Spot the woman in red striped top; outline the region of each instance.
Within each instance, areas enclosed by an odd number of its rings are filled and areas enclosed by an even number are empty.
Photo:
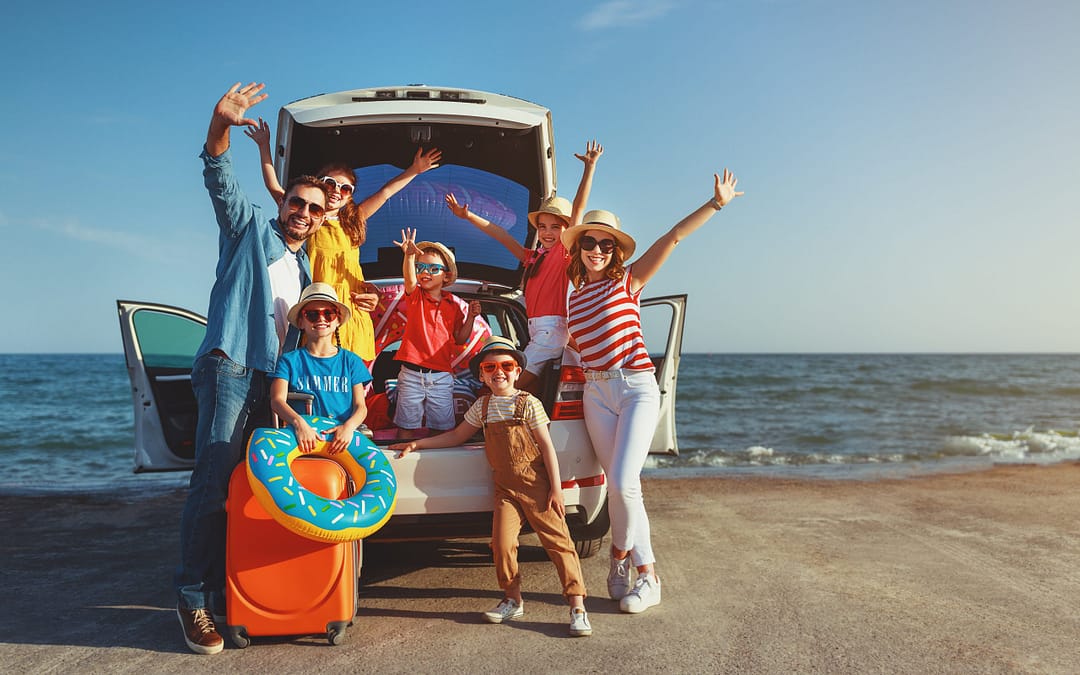
[[[568,305],[568,327],[571,343],[579,351],[587,380],[583,396],[585,422],[592,444],[609,482],[612,547],[608,584],[609,596],[619,601],[622,612],[638,613],[660,602],[661,586],[655,572],[648,517],[643,503],[640,476],[658,420],[660,395],[652,363],[642,337],[639,302],[642,289],[666,261],[676,245],[742,192],[734,191],[738,180],[725,168],[723,176],[715,175],[713,198],[680,221],[631,265],[625,265],[637,248],[633,238],[621,230],[619,219],[609,211],[589,211],[581,224],[563,231],[561,238],[571,257],[567,273],[573,286]],[[631,562],[639,574],[632,587],[628,576]]]

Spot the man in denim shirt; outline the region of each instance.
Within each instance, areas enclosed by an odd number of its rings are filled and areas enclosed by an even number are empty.
[[[226,495],[231,472],[242,459],[247,432],[268,407],[268,373],[272,373],[285,338],[288,308],[298,300],[301,290],[311,282],[310,267],[303,242],[322,225],[327,202],[326,185],[307,175],[290,181],[276,219],[265,220],[259,208],[251,204],[236,182],[229,151],[231,126],[257,125],[245,115],[247,109],[266,98],[262,84],[235,85],[223,96],[214,109],[203,154],[205,181],[219,226],[219,259],[209,303],[207,331],[192,368],[192,385],[198,405],[194,468],[181,522],[181,559],[174,580],[178,596],[177,612],[189,647],[199,654],[213,654],[222,651],[223,640],[216,630],[214,616],[224,612]]]

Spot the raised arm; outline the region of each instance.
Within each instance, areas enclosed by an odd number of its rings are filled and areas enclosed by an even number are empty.
[[[632,272],[631,291],[636,293],[650,280],[665,262],[677,244],[699,228],[724,206],[733,199],[745,193],[735,191],[737,180],[728,169],[724,169],[723,178],[718,174],[714,174],[714,197],[683,219],[651,245],[647,251],[636,261],[632,264]]]
[[[416,256],[422,252],[416,245],[416,229],[407,228],[402,231],[402,242],[393,242],[403,250],[403,264],[402,271],[405,289],[405,294],[411,294],[415,289],[417,285],[417,280],[415,268]]]
[[[435,147],[425,152],[421,146],[415,154],[412,164],[403,172],[383,185],[377,192],[364,199],[360,204],[364,217],[369,218],[394,195],[406,186],[419,174],[438,167],[442,152]]]
[[[503,228],[469,211],[468,204],[460,205],[453,194],[446,194],[445,200],[448,207],[456,217],[466,220],[486,234],[494,238],[505,247],[519,260],[525,260],[529,252]]]
[[[461,345],[467,344],[472,333],[475,321],[480,314],[482,310],[480,301],[472,299],[469,303],[467,312],[461,324],[455,328],[454,335],[456,344]]]
[[[597,161],[603,153],[603,147],[597,141],[593,140],[587,143],[585,155],[575,153],[575,157],[584,163],[583,173],[574,199],[570,226],[575,226],[580,224],[585,213]]]
[[[206,151],[210,157],[219,157],[230,147],[230,130],[232,126],[255,126],[257,122],[244,116],[249,108],[267,98],[266,94],[261,94],[264,84],[251,83],[245,86],[238,82],[219,100],[214,109],[206,137]]]
[[[274,169],[270,128],[268,124],[260,116],[257,126],[249,126],[244,129],[244,133],[256,143],[260,152],[261,168],[265,186],[276,203],[280,205],[284,197],[285,192],[278,180]]]

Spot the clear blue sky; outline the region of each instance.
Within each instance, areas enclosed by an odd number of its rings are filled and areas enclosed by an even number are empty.
[[[677,250],[645,294],[690,293],[685,351],[1080,351],[1080,189],[1080,3],[1070,0],[932,2],[627,0],[591,2],[269,2],[57,2],[10,5],[1,28],[0,225],[7,243],[0,279],[10,298],[0,352],[120,351],[115,299],[153,300],[205,312],[216,256],[216,233],[197,158],[213,104],[234,81],[264,81],[270,97],[252,111],[273,120],[280,105],[314,94],[377,85],[423,83],[507,93],[541,103],[553,111],[561,192],[573,190],[581,166],[572,156],[593,136],[605,145],[590,206],[614,210],[641,245],[649,243],[710,195],[713,172],[729,166],[747,192]],[[235,155],[250,193],[269,204],[258,178],[255,145],[234,132]]]

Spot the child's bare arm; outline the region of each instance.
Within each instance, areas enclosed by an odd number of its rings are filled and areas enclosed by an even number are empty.
[[[419,174],[438,167],[442,152],[435,147],[425,152],[421,146],[415,154],[412,164],[403,172],[389,181],[376,192],[360,202],[360,207],[365,217],[369,218],[394,195],[409,184]]]
[[[545,424],[532,430],[533,437],[538,446],[546,468],[550,484],[550,492],[547,506],[552,509],[561,517],[565,517],[565,508],[561,485],[561,475],[556,454],[547,425]]]
[[[307,453],[313,451],[320,439],[315,430],[287,403],[288,383],[285,379],[275,378],[271,380],[270,401],[272,410],[293,429],[297,439],[297,444],[302,453]]]
[[[470,211],[467,204],[459,204],[453,194],[448,194],[444,197],[448,207],[456,217],[467,220],[474,226],[495,239],[505,247],[519,260],[525,260],[528,254],[527,250],[508,233],[505,229]]]
[[[575,153],[575,157],[584,163],[583,173],[573,203],[571,225],[575,226],[581,224],[591,190],[592,182],[596,164],[603,152],[603,147],[597,141],[593,140],[587,143],[585,155]]]
[[[403,443],[392,444],[388,446],[390,450],[398,451],[397,458],[401,458],[415,450],[456,446],[462,444],[474,435],[480,429],[467,422],[463,421],[455,428],[434,436]]]
[[[258,145],[259,149],[264,184],[276,203],[280,205],[284,196],[284,191],[277,178],[273,164],[273,157],[270,137],[271,137],[269,125],[260,117],[258,121],[258,126],[247,126],[243,132]]]
[[[469,308],[461,325],[456,328],[454,334],[456,344],[461,345],[466,344],[471,336],[475,320],[481,314],[481,304],[477,299],[469,302]]]
[[[405,294],[411,294],[417,285],[417,280],[415,266],[416,256],[421,253],[420,249],[416,246],[416,230],[411,228],[402,229],[402,242],[393,242],[403,250],[403,264],[402,271],[405,290]]]

